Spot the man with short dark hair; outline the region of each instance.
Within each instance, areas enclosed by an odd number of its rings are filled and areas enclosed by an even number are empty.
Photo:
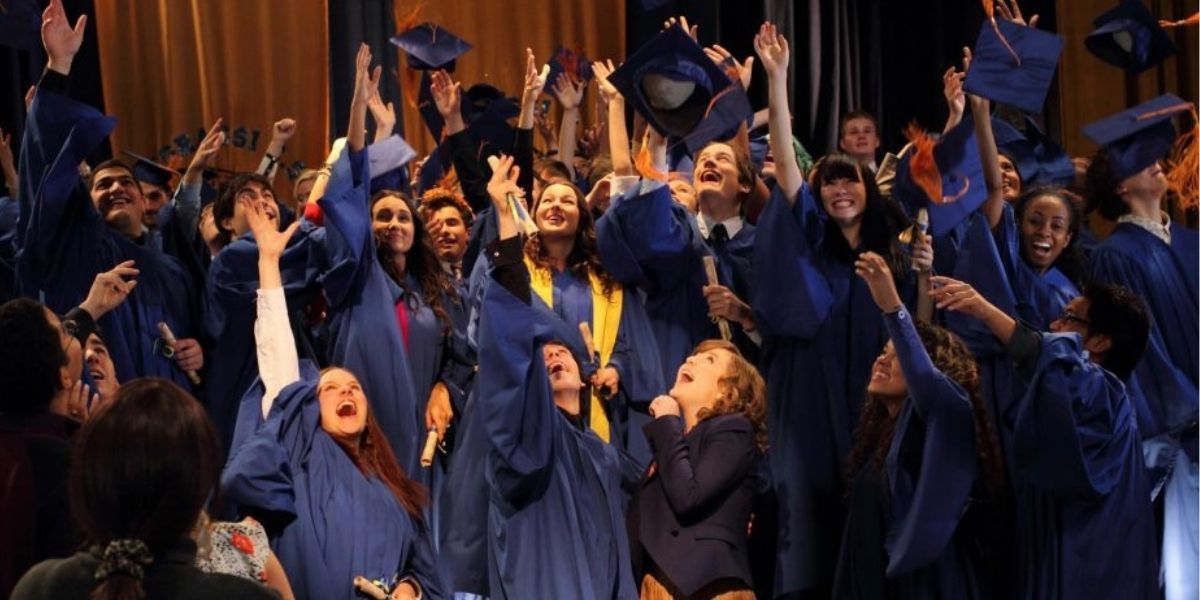
[[[877,171],[876,154],[881,144],[877,120],[871,113],[860,110],[855,110],[842,115],[839,125],[839,147],[841,151],[849,155],[873,172]]]
[[[936,276],[931,279],[937,306],[979,318],[1006,348],[1028,389],[1004,417],[1013,420],[1014,464],[1009,464],[1017,499],[1017,565],[1015,596],[1023,598],[1150,598],[1158,596],[1158,558],[1156,533],[1135,410],[1126,385],[1146,346],[1150,322],[1144,302],[1125,287],[1091,283],[1050,326],[1053,333],[1040,333],[993,306],[966,283]]]
[[[181,262],[148,245],[143,225],[145,200],[133,171],[120,161],[104,161],[81,187],[76,165],[112,131],[114,120],[64,95],[73,58],[82,42],[84,17],[72,29],[59,0],[53,0],[43,16],[42,37],[49,61],[32,102],[22,147],[20,203],[22,228],[18,232],[17,280],[20,295],[43,298],[49,309],[62,312],[80,303],[96,275],[124,261],[134,261],[140,283],[137,295],[105,317],[102,325],[109,338],[119,378],[125,380],[140,376],[156,376],[170,379],[185,387],[189,385],[185,372],[203,367],[203,354],[192,334],[198,329],[199,295]],[[165,323],[179,340],[172,347],[160,332],[159,323]]]

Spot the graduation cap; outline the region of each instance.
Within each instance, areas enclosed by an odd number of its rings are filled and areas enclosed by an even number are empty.
[[[639,49],[611,74],[609,80],[645,119],[661,134],[683,137],[692,132],[709,111],[709,106],[714,97],[732,83],[726,72],[705,55],[701,47],[679,26],[672,26],[664,30]]]
[[[172,178],[180,174],[174,169],[143,156],[123,149],[122,153],[134,160],[131,170],[135,177],[139,182],[151,184],[169,190]]]
[[[0,0],[0,44],[6,45],[19,50],[33,50],[41,47],[41,40],[40,36],[42,8],[37,0]]]
[[[1171,120],[1176,114],[1192,111],[1192,105],[1172,94],[1165,94],[1134,107],[1084,126],[1083,134],[1092,141],[1106,149],[1115,175],[1119,179],[1125,179],[1152,165],[1170,152],[1175,142],[1176,130]]]
[[[690,153],[694,155],[710,142],[717,140],[726,140],[735,137],[743,125],[748,128],[753,120],[754,112],[745,90],[739,85],[729,85],[714,97],[701,121],[683,139]]]
[[[930,216],[930,233],[936,237],[945,235],[983,204],[987,197],[987,192],[973,126],[970,120],[964,120],[935,142],[926,134],[910,135],[914,140],[897,164],[892,194],[915,215],[918,208],[927,208]]]
[[[546,81],[547,85],[552,86],[560,74],[566,73],[574,82],[589,82],[592,78],[591,62],[582,53],[578,53],[572,49],[560,46],[555,51],[548,63],[550,68]]]
[[[1085,40],[1085,45],[1090,52],[1105,62],[1124,69],[1135,75],[1160,63],[1177,52],[1177,48],[1164,29],[1160,26],[1156,17],[1138,0],[1124,0],[1120,4],[1097,17],[1093,22],[1095,29]]]
[[[992,129],[999,151],[1012,161],[1021,177],[1023,185],[1027,187],[1039,184],[1067,185],[1075,178],[1074,166],[1070,158],[1058,144],[1044,134],[1032,118],[1025,116],[1023,123],[1023,132],[1002,119],[992,117]]]
[[[1062,37],[1029,27],[1017,25],[1007,20],[989,21],[983,24],[973,51],[973,59],[964,82],[964,91],[1013,106],[1031,114],[1041,113],[1064,43]]]
[[[414,26],[390,38],[390,42],[404,50],[408,55],[408,67],[417,70],[430,70],[443,69],[452,72],[457,58],[471,49],[472,45],[435,23],[425,22]]]

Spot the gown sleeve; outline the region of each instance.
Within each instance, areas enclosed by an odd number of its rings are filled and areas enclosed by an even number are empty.
[[[908,386],[909,400],[898,421],[892,448],[888,458],[888,481],[891,498],[891,517],[885,544],[888,554],[887,576],[894,577],[918,569],[937,560],[951,541],[978,475],[978,467],[972,406],[967,392],[935,367],[923,345],[907,309],[885,314],[884,319]],[[897,460],[897,452],[915,419],[924,425],[924,437],[919,467],[912,471]]]
[[[324,196],[317,201],[323,212],[326,225],[325,241],[331,266],[321,279],[331,309],[336,310],[357,300],[366,284],[367,271],[375,267],[374,248],[366,195],[360,187],[362,181],[369,180],[367,150],[344,153],[334,165]]]
[[[1028,390],[1017,408],[1015,467],[1030,484],[1062,497],[1096,499],[1110,492],[1121,480],[1128,449],[1122,445],[1137,437],[1128,435],[1129,428],[1136,427],[1124,386],[1115,376],[1089,360],[1083,351],[1081,338],[1074,334],[1042,334],[1041,351]]]
[[[823,236],[823,225],[808,185],[803,184],[793,205],[789,206],[778,186],[774,190],[757,224],[753,264],[754,272],[773,275],[757,278],[751,298],[758,329],[763,335],[811,339],[829,315],[833,305],[833,294],[827,279],[817,266],[814,251]]]
[[[498,462],[490,477],[497,492],[511,502],[518,501],[548,477],[553,466],[553,442],[557,416],[541,351],[542,344],[556,338],[548,321],[557,317],[539,314],[529,303],[527,273],[514,291],[510,289],[511,275],[524,272],[523,264],[516,262],[510,265],[497,264],[493,272],[494,281],[485,289],[481,311],[479,337],[478,402],[492,450],[491,456]],[[523,295],[520,290],[521,283],[527,289]]]
[[[638,183],[619,197],[614,197],[613,202],[597,223],[597,236],[600,253],[606,269],[625,285],[638,285],[650,280],[658,288],[673,289],[687,282],[694,255],[706,253],[703,240],[686,210],[672,200],[668,185],[647,186]],[[619,264],[616,259],[627,262],[632,260],[632,264]]]

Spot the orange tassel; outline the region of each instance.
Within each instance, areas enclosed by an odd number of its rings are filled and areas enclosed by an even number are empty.
[[[1198,137],[1200,137],[1200,123],[1197,119],[1196,111],[1194,107],[1192,113],[1195,124],[1192,129],[1180,136],[1175,143],[1169,163],[1169,169],[1166,175],[1168,184],[1178,195],[1181,206],[1187,210],[1200,204],[1200,148],[1198,148]]]
[[[914,184],[923,191],[934,204],[943,204],[942,187],[942,178],[933,153],[936,144],[926,131],[914,122],[909,124],[904,131],[905,136],[912,144],[909,153],[909,175]]]
[[[1007,50],[1016,62],[1017,66],[1021,65],[1020,57],[1000,30],[994,15],[994,0],[982,0],[983,7],[987,18],[994,32],[1002,44]]]
[[[634,166],[636,171],[644,177],[648,179],[664,182],[668,180],[668,174],[660,171],[654,167],[653,162],[649,148],[649,127],[640,149],[635,157]]]

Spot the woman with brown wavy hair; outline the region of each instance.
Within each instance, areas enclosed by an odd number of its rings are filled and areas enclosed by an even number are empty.
[[[279,258],[296,226],[277,233],[256,205],[245,208],[260,251],[255,336],[261,382],[243,399],[232,455],[221,480],[227,500],[244,516],[252,516],[265,525],[297,598],[353,599],[356,579],[363,578],[390,593],[390,598],[441,598],[441,585],[434,561],[432,537],[421,512],[428,501],[425,489],[406,475],[375,415],[379,399],[369,402],[363,386],[352,371],[334,366],[319,373],[298,361],[279,269]],[[402,405],[411,404],[411,396],[382,399]]]
[[[766,449],[766,393],[763,379],[730,341],[710,340],[700,343],[679,369],[677,378],[668,395],[657,397],[649,407],[655,419],[644,430],[654,452],[654,462],[631,504],[631,549],[643,599],[716,598],[731,600],[755,598],[748,551],[748,527],[755,496],[767,487],[758,466]]]
[[[70,558],[46,561],[35,567],[19,582],[11,598],[26,599],[90,597],[95,600],[133,600],[161,598],[275,598],[267,588],[236,576],[204,573],[194,566],[197,547],[191,536],[204,507],[216,489],[220,461],[217,437],[202,405],[176,385],[161,379],[137,379],[121,387],[114,399],[87,422],[77,436],[68,488],[73,516],[88,540],[88,547]]]
[[[643,465],[651,455],[640,428],[650,420],[646,407],[663,386],[657,350],[641,298],[616,282],[602,265],[597,247],[595,225],[581,189],[565,181],[549,181],[532,204],[530,215],[536,228],[524,242],[524,259],[536,305],[552,311],[562,322],[560,339],[578,356],[589,357],[591,364],[581,365],[594,393],[584,409],[590,427],[604,440],[620,446]],[[487,187],[497,214],[501,240],[506,239],[506,231],[516,235],[518,225],[509,204],[509,196],[519,203],[523,193],[517,182],[518,171],[511,158],[503,157],[493,166],[493,176]],[[594,351],[589,351],[580,331],[581,324],[587,324],[592,336]]]
[[[974,358],[961,340],[943,329],[915,321],[900,300],[886,259],[868,251],[855,262],[856,272],[866,283],[877,306],[883,311],[884,322],[891,339],[873,365],[849,463],[847,517],[833,595],[839,598],[978,598],[998,594],[999,582],[990,575],[1001,549],[986,529],[1002,520],[1001,502],[1004,486],[1003,463],[986,408],[979,395],[979,371]]]

